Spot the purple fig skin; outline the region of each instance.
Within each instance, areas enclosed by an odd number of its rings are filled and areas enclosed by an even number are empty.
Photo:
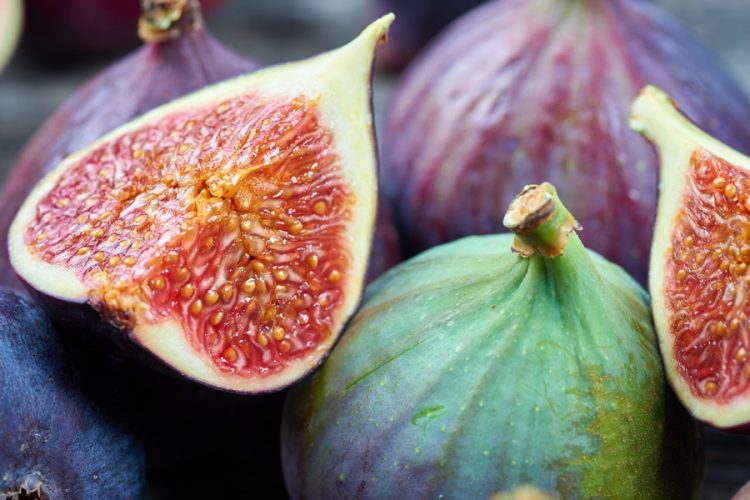
[[[256,65],[227,49],[205,29],[184,31],[176,40],[160,43],[147,43],[142,47],[97,75],[61,105],[28,142],[10,173],[0,196],[3,202],[0,212],[0,284],[21,290],[21,285],[9,263],[7,243],[8,229],[19,207],[34,185],[66,156],[86,146],[106,133],[155,107],[208,85],[255,69]]]
[[[0,488],[3,496],[17,494],[21,498],[138,498],[142,497],[145,478],[143,452],[138,442],[123,426],[91,401],[82,389],[83,384],[66,351],[41,309],[13,291],[0,288],[0,395],[3,399],[0,408]]]
[[[394,205],[405,248],[411,253],[466,235],[497,232],[505,209],[522,186],[550,180],[584,228],[580,236],[587,246],[627,269],[640,283],[645,283],[657,198],[658,160],[650,145],[628,129],[629,105],[639,90],[650,82],[668,90],[687,114],[710,133],[742,151],[750,152],[750,102],[713,53],[701,45],[684,27],[657,6],[637,0],[584,1],[536,0],[500,0],[487,3],[453,24],[410,69],[394,95],[383,137],[381,176],[386,194]]]

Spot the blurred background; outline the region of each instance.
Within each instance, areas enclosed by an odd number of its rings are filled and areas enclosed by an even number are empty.
[[[74,57],[68,47],[60,43],[45,44],[45,24],[37,25],[23,37],[20,47],[0,78],[0,180],[4,177],[24,144],[45,118],[70,94],[97,71],[139,45],[135,22],[124,35],[103,25],[104,35],[93,33],[78,33],[98,40],[91,51]],[[353,37],[376,14],[371,0],[228,0],[206,13],[206,23],[211,32],[226,45],[263,65],[303,58],[337,46]],[[656,0],[686,24],[721,57],[750,93],[750,31],[747,27],[750,16],[750,0]],[[705,499],[728,499],[742,484],[750,479],[750,437],[708,431],[706,437],[708,443]],[[381,117],[390,92],[398,78],[398,71],[380,69],[377,74],[374,94],[377,117]],[[137,0],[131,0],[137,16]],[[51,30],[48,39],[55,40]],[[104,42],[110,37],[112,46]]]

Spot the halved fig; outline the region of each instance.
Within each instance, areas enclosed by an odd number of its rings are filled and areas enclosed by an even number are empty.
[[[750,423],[750,239],[750,159],[707,135],[680,113],[672,99],[662,91],[652,86],[644,89],[633,105],[631,127],[655,143],[660,155],[661,170],[659,202],[652,250],[649,283],[656,329],[669,380],[683,403],[698,419],[720,428],[738,428]]]
[[[0,72],[12,55],[17,44],[21,29],[22,21],[22,4],[21,0],[0,0]]]
[[[221,83],[161,107],[120,128],[67,159],[37,185],[22,206],[10,230],[9,247],[12,266],[37,295],[48,297],[48,308],[63,322],[86,315],[91,305],[103,321],[88,327],[128,338],[185,376],[215,387],[238,392],[265,392],[284,387],[314,368],[326,354],[360,300],[376,211],[376,160],[369,87],[374,50],[394,18],[387,15],[369,26],[357,39],[342,48],[305,61],[275,67]]]

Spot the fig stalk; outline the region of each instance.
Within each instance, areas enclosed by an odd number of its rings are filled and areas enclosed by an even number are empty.
[[[575,231],[581,230],[581,226],[560,201],[554,186],[548,183],[544,183],[540,185],[530,185],[525,187],[519,196],[514,199],[504,217],[503,224],[516,235],[512,246],[513,251],[525,257],[529,257],[537,253],[543,257],[552,258],[562,256],[565,250],[570,234]]]
[[[142,13],[139,20],[138,31],[139,37],[146,42],[155,43],[160,43],[175,39],[187,30],[194,30],[202,28],[202,16],[198,0],[141,0]]]

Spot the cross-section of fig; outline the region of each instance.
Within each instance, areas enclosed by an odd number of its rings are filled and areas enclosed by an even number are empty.
[[[697,418],[720,428],[739,428],[750,423],[750,264],[750,159],[704,133],[679,112],[671,98],[656,87],[647,87],[634,103],[631,126],[655,143],[660,154],[661,169],[660,192],[655,234],[651,253],[650,292],[652,297],[655,323],[669,379],[681,400]]]
[[[306,61],[279,66],[222,83],[161,107],[122,127],[62,163],[36,187],[22,207],[11,228],[9,248],[13,267],[29,286],[58,305],[54,309],[59,315],[63,304],[86,304],[98,311],[102,320],[184,375],[219,388],[241,392],[271,391],[290,384],[316,366],[327,352],[360,299],[375,218],[376,200],[376,161],[369,88],[374,50],[393,19],[388,15],[368,27],[356,40],[337,50]]]

